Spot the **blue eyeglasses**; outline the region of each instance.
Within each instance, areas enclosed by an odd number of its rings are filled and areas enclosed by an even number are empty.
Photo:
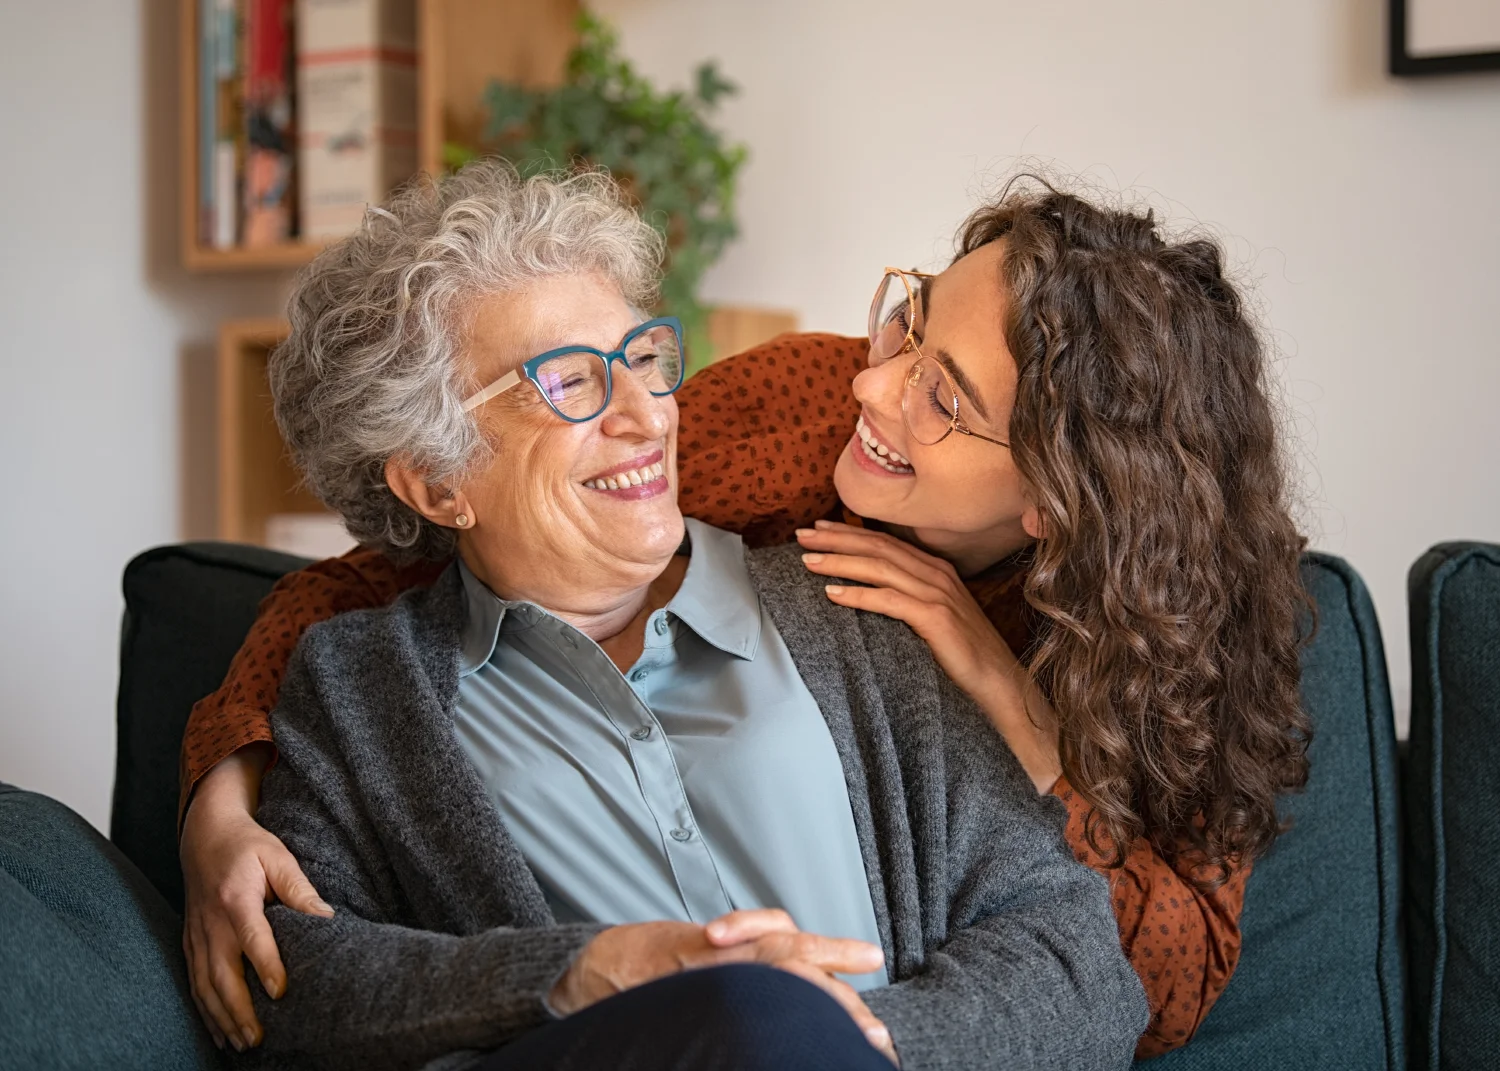
[[[612,353],[582,346],[567,346],[553,349],[531,359],[462,402],[464,411],[472,410],[528,379],[558,416],[571,423],[581,423],[595,418],[608,407],[612,393],[611,365],[618,360],[645,385],[653,397],[673,394],[682,383],[685,365],[681,323],[676,317],[663,317],[647,321],[630,331]]]

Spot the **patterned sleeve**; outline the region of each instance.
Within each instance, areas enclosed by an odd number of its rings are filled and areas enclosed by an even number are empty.
[[[1111,870],[1089,844],[1085,829],[1090,807],[1064,778],[1052,790],[1068,806],[1067,838],[1078,858],[1108,878],[1123,949],[1142,981],[1150,1004],[1151,1022],[1137,1044],[1136,1058],[1145,1060],[1181,1046],[1191,1038],[1225,988],[1236,967],[1241,948],[1239,921],[1250,864],[1241,865],[1219,889],[1207,893],[1188,882],[1143,839],[1135,844],[1122,867]]]
[[[339,558],[321,561],[281,578],[260,605],[255,622],[236,655],[220,688],[195,704],[185,728],[180,760],[179,825],[196,782],[222,759],[248,744],[272,741],[270,718],[289,659],[303,632],[313,624],[349,610],[386,605],[408,587],[433,581],[443,564],[423,563],[402,569],[376,551],[357,548]]]
[[[679,437],[680,504],[685,513],[707,523],[739,533],[751,547],[774,545],[791,539],[795,529],[835,513],[839,506],[833,482],[834,465],[852,433],[859,408],[849,385],[867,361],[867,340],[828,334],[788,334],[719,362],[691,378],[677,393],[682,416]]]

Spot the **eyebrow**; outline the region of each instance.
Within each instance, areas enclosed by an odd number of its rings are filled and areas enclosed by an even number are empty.
[[[988,422],[990,417],[987,409],[975,386],[964,371],[947,351],[939,349],[933,353],[934,358],[946,369],[962,392],[966,394],[983,419]]]

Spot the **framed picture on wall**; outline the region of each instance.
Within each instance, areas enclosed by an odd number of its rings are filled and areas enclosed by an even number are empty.
[[[1390,71],[1395,76],[1415,76],[1500,69],[1500,0],[1390,0]]]

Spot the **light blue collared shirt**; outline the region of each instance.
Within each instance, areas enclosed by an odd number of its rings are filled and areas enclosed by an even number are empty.
[[[624,675],[585,634],[531,603],[501,600],[460,563],[468,603],[455,730],[560,921],[591,921],[615,924],[668,919],[705,923],[734,909],[783,907],[802,930],[881,944],[841,764],[822,715],[749,581],[741,538],[688,518],[692,556],[679,592],[646,621],[644,653]],[[886,984],[884,970],[848,979],[860,989]]]

